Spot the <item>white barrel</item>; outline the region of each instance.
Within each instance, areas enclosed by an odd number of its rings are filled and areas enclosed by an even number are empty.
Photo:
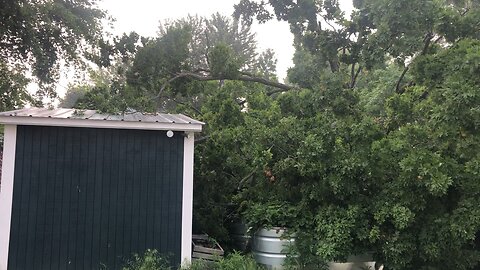
[[[327,265],[329,265],[329,270],[360,270],[369,269],[374,270],[375,268],[375,263],[372,258],[371,254],[365,253],[367,254],[358,255],[354,255],[350,256],[347,258],[347,262],[342,263],[338,262],[331,262]]]

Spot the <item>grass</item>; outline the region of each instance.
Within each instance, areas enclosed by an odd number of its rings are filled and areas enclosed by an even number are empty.
[[[216,270],[260,270],[265,268],[258,265],[252,257],[247,255],[243,255],[239,253],[232,253],[221,259],[217,262],[207,263],[203,261],[194,261],[190,265],[179,268],[178,270],[203,270],[207,269]],[[123,270],[173,270],[167,258],[155,250],[147,250],[144,254],[140,255],[136,254],[130,259],[122,269]]]

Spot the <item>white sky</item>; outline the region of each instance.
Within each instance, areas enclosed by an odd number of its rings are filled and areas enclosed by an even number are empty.
[[[172,1],[152,0],[102,0],[99,6],[105,9],[116,19],[114,33],[119,34],[126,32],[135,31],[141,35],[146,36],[156,36],[159,22],[168,19],[175,19],[185,17],[189,14],[193,15],[208,16],[217,12],[230,17],[234,10],[233,6],[241,0],[176,0]],[[272,20],[264,24],[255,24],[252,29],[256,34],[259,52],[269,48],[274,50],[277,58],[277,71],[279,79],[282,80],[286,77],[287,69],[293,65],[292,60],[294,49],[292,45],[293,41],[293,36],[290,32],[288,23]],[[343,9],[349,14],[351,10],[351,0],[340,0]]]

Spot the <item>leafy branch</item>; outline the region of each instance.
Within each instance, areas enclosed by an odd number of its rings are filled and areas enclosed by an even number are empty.
[[[247,82],[254,82],[273,87],[279,89],[269,92],[268,95],[271,95],[275,93],[296,89],[297,87],[290,85],[281,83],[256,76],[250,73],[244,72],[240,72],[239,76],[232,77],[220,74],[216,75],[211,74],[210,70],[202,69],[195,72],[181,72],[177,74],[173,77],[166,81],[161,87],[158,93],[154,98],[155,99],[161,98],[164,91],[170,84],[176,80],[183,78],[189,78],[200,81],[207,81],[230,80],[235,80]]]
[[[432,44],[432,39],[434,38],[434,34],[432,33],[427,33],[424,39],[424,45],[421,52],[420,52],[419,56],[421,56],[425,55]],[[402,73],[397,81],[395,88],[396,92],[401,94],[404,90],[400,87],[402,81],[409,69],[410,65],[407,65],[404,69]],[[433,44],[437,43],[442,37],[443,36],[439,36],[438,38],[434,40]],[[413,61],[409,62],[412,63]]]

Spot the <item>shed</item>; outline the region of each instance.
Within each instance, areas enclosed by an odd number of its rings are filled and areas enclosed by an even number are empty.
[[[133,113],[121,115],[100,114],[93,110],[28,108],[0,113],[0,123],[5,123],[3,163],[0,192],[0,270],[11,269],[117,269],[134,253],[142,253],[147,249],[157,249],[160,253],[168,255],[174,266],[191,259],[191,250],[193,184],[194,132],[201,132],[203,123],[180,114],[151,114]]]

